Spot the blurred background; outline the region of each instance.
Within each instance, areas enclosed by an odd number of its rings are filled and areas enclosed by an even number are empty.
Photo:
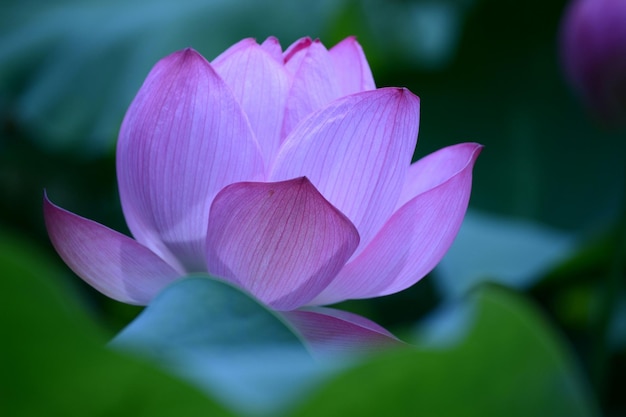
[[[559,48],[559,30],[567,1],[437,0],[321,0],[313,3],[287,0],[156,0],[149,2],[138,0],[5,0],[0,9],[0,240],[5,248],[20,248],[10,254],[15,264],[41,263],[46,278],[80,306],[80,311],[109,339],[142,310],[109,300],[82,283],[60,260],[49,243],[42,218],[43,189],[60,206],[128,234],[120,206],[115,175],[114,145],[123,114],[155,61],[174,51],[191,45],[210,60],[245,36],[261,41],[273,34],[284,48],[301,36],[319,37],[328,48],[347,36],[356,35],[367,56],[378,86],[406,86],[421,98],[421,120],[416,159],[439,148],[464,141],[475,141],[486,145],[476,165],[470,210],[453,248],[433,273],[405,292],[379,299],[351,301],[340,306],[367,316],[400,335],[414,332],[417,324],[439,323],[433,319],[480,287],[493,285],[515,294],[533,306],[557,337],[577,370],[576,377],[605,415],[626,415],[626,399],[621,390],[626,384],[626,122],[609,125],[591,111],[564,77]],[[4,293],[6,305],[30,302]],[[0,275],[12,273],[0,264]]]

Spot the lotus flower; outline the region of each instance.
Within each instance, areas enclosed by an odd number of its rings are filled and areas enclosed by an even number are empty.
[[[565,72],[572,85],[582,97],[590,109],[607,125],[626,126],[626,0],[573,0],[567,9],[562,23],[561,40],[562,59]]]
[[[320,306],[348,299],[375,297],[402,291],[426,275],[444,255],[458,231],[468,204],[473,166],[482,146],[470,142],[445,148],[410,165],[418,134],[419,99],[405,88],[376,88],[361,46],[350,37],[328,50],[318,41],[300,39],[283,52],[276,38],[269,38],[260,45],[250,38],[237,43],[210,63],[191,48],[176,52],[155,64],[130,107],[122,124],[117,147],[117,174],[123,212],[134,239],[53,205],[46,197],[43,202],[47,228],[55,249],[75,273],[105,295],[126,303],[145,305],[171,282],[191,272],[207,272],[239,286],[291,321],[313,345],[337,345],[367,342],[375,344],[395,340],[385,329],[360,316]]]

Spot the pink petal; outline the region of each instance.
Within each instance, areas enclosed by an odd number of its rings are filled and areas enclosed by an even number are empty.
[[[419,120],[419,99],[407,90],[398,88],[384,88],[343,97],[305,120],[286,140],[280,151],[270,176],[271,180],[282,180],[306,175],[328,201],[344,213],[358,228],[361,239],[360,252],[394,211],[416,143]]]
[[[348,95],[358,92],[376,89],[372,73],[361,46],[357,41],[355,37],[348,37],[330,49],[329,51],[335,65],[336,73],[338,77],[341,91],[341,95]]]
[[[363,298],[386,295],[400,291],[412,285],[432,270],[448,250],[457,234],[466,211],[470,196],[473,166],[483,146],[473,143],[465,143],[442,149],[420,160],[410,168],[402,199],[410,198],[393,215],[364,251],[344,268],[333,281],[311,304],[328,304],[351,298]]]
[[[284,64],[284,60],[281,46],[277,38],[270,36],[261,44],[262,48],[279,63],[282,65]]]
[[[310,37],[304,37],[297,40],[288,47],[283,54],[283,60],[285,63],[293,59],[295,55],[299,53],[300,51],[308,49],[313,42]],[[302,55],[299,56],[302,57]]]
[[[309,39],[304,39],[293,45],[285,53],[286,58],[285,67],[292,76],[292,82],[287,101],[286,110],[282,132],[284,138],[293,130],[297,123],[313,112],[321,108],[333,100],[341,96],[341,91],[339,81],[332,58],[328,51],[319,40],[313,41]]]
[[[146,305],[163,288],[182,275],[148,249],[132,239],[93,221],[76,215],[53,204],[44,195],[44,214],[46,225],[51,242],[61,257],[74,272],[93,287],[107,296],[122,302],[131,304]]]
[[[267,167],[273,160],[280,143],[283,120],[289,87],[289,80],[286,70],[280,61],[276,60],[276,51],[281,56],[280,45],[269,40],[264,43],[265,47],[260,46],[252,39],[244,39],[227,50],[212,62],[213,67],[231,89],[247,116],[253,131],[261,148]],[[268,49],[274,51],[269,54]]]
[[[319,356],[342,354],[351,354],[370,351],[383,348],[402,346],[403,342],[398,339],[379,325],[361,316],[344,311],[327,308],[313,308],[285,312],[281,313],[299,332],[315,354]]]
[[[261,179],[264,171],[262,156],[246,117],[230,90],[203,57],[190,48],[168,56],[155,65],[129,108],[121,128],[117,149],[117,171],[122,204],[128,225],[136,239],[173,265],[179,265],[189,272],[205,270],[204,249],[210,204],[217,191],[231,183],[243,180]]]
[[[287,310],[299,307],[312,299],[330,282],[352,254],[359,241],[358,232],[346,217],[325,200],[306,178],[298,178],[293,180],[274,183],[238,183],[227,187],[216,196],[211,209],[207,238],[207,262],[209,272],[230,280],[249,291],[265,303],[279,310]]]

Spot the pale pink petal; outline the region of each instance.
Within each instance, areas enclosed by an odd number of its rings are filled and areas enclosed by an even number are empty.
[[[292,76],[292,82],[287,101],[282,133],[283,138],[287,136],[299,122],[311,113],[321,108],[342,95],[338,78],[333,60],[328,51],[319,40],[312,41],[304,39],[286,51],[286,58],[285,67]]]
[[[207,238],[207,263],[209,272],[229,280],[249,291],[265,303],[278,310],[294,309],[308,302],[320,292],[334,277],[353,253],[358,244],[359,239],[357,230],[344,215],[326,201],[305,177],[292,180],[273,183],[237,183],[227,187],[216,196],[211,209]]]
[[[117,147],[117,171],[122,205],[128,225],[135,238],[171,264],[179,265],[189,272],[205,270],[204,250],[209,209],[213,197],[221,188],[235,181],[261,179],[264,171],[262,156],[247,119],[238,103],[227,86],[203,57],[190,48],[175,53],[158,62],[148,76],[129,109],[122,125]]]
[[[285,312],[281,313],[296,329],[316,356],[323,356],[341,354],[351,354],[401,346],[405,344],[385,329],[377,324],[361,316],[349,312],[326,308],[311,308]]]
[[[329,51],[334,63],[341,91],[341,95],[347,95],[362,91],[372,90],[376,88],[371,70],[361,46],[357,41],[355,37],[352,36],[345,39],[330,49]]]
[[[450,247],[459,229],[468,205],[471,188],[473,166],[483,146],[473,143],[466,143],[442,149],[420,160],[410,168],[403,198],[407,198],[409,191],[417,193],[400,207],[362,253],[346,265],[336,278],[311,304],[328,304],[347,299],[381,296],[400,291],[412,285],[433,269]]]
[[[232,90],[247,116],[253,131],[261,148],[267,167],[273,160],[280,143],[283,120],[289,87],[289,80],[285,67],[252,39],[246,39],[236,44],[219,56],[212,62],[212,66]]]
[[[287,138],[280,151],[270,176],[270,180],[283,180],[306,175],[328,201],[344,213],[355,224],[361,237],[360,252],[374,236],[393,212],[404,182],[406,173],[416,144],[419,120],[419,99],[405,88],[384,88],[343,97],[335,101],[325,108],[308,118]]]
[[[49,236],[53,245],[66,264],[80,277],[103,294],[122,302],[131,304],[146,305],[161,289],[182,275],[147,248],[130,238],[95,222],[69,212],[53,204],[44,195],[44,217]]]
[[[284,60],[281,45],[276,37],[270,36],[260,46],[271,56],[279,63],[282,65],[284,64]]]

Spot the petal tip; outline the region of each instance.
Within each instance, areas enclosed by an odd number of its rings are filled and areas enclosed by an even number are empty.
[[[420,99],[419,97],[406,87],[396,87],[397,91],[399,95],[405,97],[409,97],[416,100],[419,104]]]
[[[483,150],[485,146],[481,144],[476,142],[466,142],[468,143],[463,143],[456,146],[462,147],[466,147],[470,153],[468,163],[468,165],[473,165]]]
[[[191,47],[187,47],[183,49],[178,50],[163,58],[155,65],[155,69],[161,66],[166,66],[171,68],[175,68],[180,67],[201,64],[208,64],[208,61],[198,51]]]
[[[295,55],[300,51],[309,47],[313,44],[313,40],[309,37],[303,37],[294,42],[291,46],[288,47],[284,54],[284,62],[286,63],[292,59],[294,55]]]
[[[175,56],[184,59],[192,58],[197,57],[202,57],[202,56],[198,51],[191,47],[187,47],[175,52],[170,56]]]

